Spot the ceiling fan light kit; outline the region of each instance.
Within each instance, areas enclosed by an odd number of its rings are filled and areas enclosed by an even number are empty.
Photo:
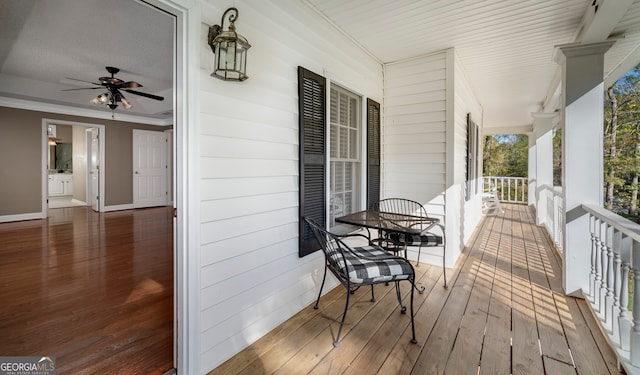
[[[106,105],[112,110],[112,114],[120,103],[126,109],[130,109],[133,107],[130,101],[126,99],[120,90],[147,98],[160,101],[164,100],[164,97],[133,90],[130,88],[136,88],[143,87],[142,85],[134,81],[130,81],[126,82],[114,76],[121,70],[118,68],[108,66],[105,68],[112,76],[98,77],[99,83],[92,82],[66,77],[69,79],[93,84],[96,87],[81,88],[62,90],[66,91],[92,89],[105,89],[108,91],[98,95],[90,101],[90,103],[100,105]]]
[[[247,51],[251,46],[246,38],[236,32],[235,23],[239,15],[237,8],[233,7],[226,10],[223,15],[221,21],[221,25],[216,25],[210,26],[208,36],[208,43],[212,49],[215,55],[214,66],[214,72],[210,75],[223,80],[232,81],[243,81],[249,78],[246,74]],[[227,17],[230,23],[228,30],[224,30],[224,22]]]

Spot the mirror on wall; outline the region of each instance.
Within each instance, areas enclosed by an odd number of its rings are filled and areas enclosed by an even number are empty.
[[[58,144],[48,146],[50,147],[49,169],[54,169],[58,171],[72,171],[73,168],[72,163],[72,143],[56,143]]]

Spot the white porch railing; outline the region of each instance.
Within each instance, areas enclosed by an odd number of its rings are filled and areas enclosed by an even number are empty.
[[[547,185],[542,185],[541,187],[545,193],[546,199],[546,217],[544,220],[544,224],[548,232],[556,247],[563,256],[563,220],[564,206],[562,196],[562,187]]]
[[[484,191],[489,192],[495,189],[500,202],[527,204],[528,202],[528,179],[525,177],[515,177],[493,176],[484,176]]]
[[[588,291],[583,291],[602,327],[617,352],[619,360],[628,374],[640,373],[640,286],[640,237],[640,225],[632,222],[603,208],[589,205],[581,205],[589,216],[591,243],[591,266]],[[629,309],[630,291],[631,288],[632,310]]]

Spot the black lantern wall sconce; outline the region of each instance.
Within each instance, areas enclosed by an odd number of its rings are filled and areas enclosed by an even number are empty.
[[[243,81],[247,79],[246,71],[247,51],[251,46],[246,38],[236,32],[234,23],[238,18],[239,13],[237,8],[233,7],[226,10],[222,16],[221,25],[216,25],[210,26],[208,34],[208,43],[212,49],[215,55],[215,65],[214,72],[210,75],[223,80],[234,81]],[[224,31],[224,23],[227,18],[230,23],[228,29]]]

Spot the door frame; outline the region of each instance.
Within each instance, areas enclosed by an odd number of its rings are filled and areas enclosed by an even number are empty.
[[[173,179],[174,235],[174,364],[178,374],[200,373],[200,305],[199,272],[200,268],[199,251],[186,251],[200,248],[199,223],[199,196],[197,187],[198,145],[199,102],[198,98],[200,74],[200,59],[202,18],[200,4],[192,0],[133,0],[142,2],[175,16],[174,72],[173,97],[174,102],[173,123],[174,134],[173,141]]]
[[[174,128],[165,130],[165,134],[167,138],[166,154],[167,168],[167,180],[166,185],[168,193],[166,205],[174,205],[174,183],[175,179],[174,166],[174,156],[175,152],[174,147]]]
[[[99,211],[104,212],[104,191],[105,187],[104,182],[104,166],[105,134],[105,125],[90,123],[86,123],[74,121],[59,120],[52,118],[42,118],[42,151],[42,199],[41,206],[42,218],[48,218],[48,162],[49,150],[47,128],[51,125],[58,125],[81,126],[89,128],[99,128],[99,152],[100,156],[99,171]],[[85,179],[85,186],[88,184]]]
[[[97,130],[98,134],[98,161],[97,167],[98,173],[102,170],[101,164],[102,162],[100,152],[101,149],[100,144],[101,133],[99,128],[86,128],[85,133],[87,158],[86,171],[86,199],[87,205],[91,207],[95,211],[100,212],[101,210],[100,204],[101,204],[105,198],[101,199],[100,188],[100,180],[101,182],[100,173],[98,175],[97,210],[94,209],[94,198],[93,187],[94,189],[92,164],[93,154],[93,130]]]

